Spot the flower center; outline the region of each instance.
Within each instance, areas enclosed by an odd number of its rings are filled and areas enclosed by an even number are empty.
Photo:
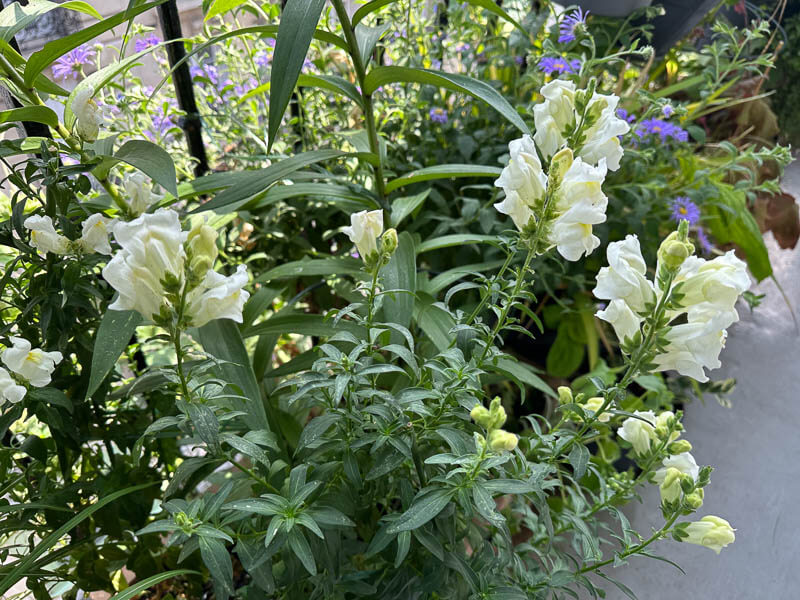
[[[40,354],[34,351],[31,351],[27,353],[25,361],[32,362],[36,364],[40,364],[41,362],[41,358]]]

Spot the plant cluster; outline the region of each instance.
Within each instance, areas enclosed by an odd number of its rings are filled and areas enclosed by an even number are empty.
[[[773,272],[749,203],[779,188],[758,169],[788,163],[788,150],[718,140],[712,120],[739,105],[728,93],[740,76],[765,73],[772,55],[754,54],[770,31],[763,23],[742,31],[718,22],[705,47],[678,47],[657,64],[644,27],[539,3],[437,5],[430,14],[411,0],[369,2],[350,14],[341,0],[289,0],[284,7],[247,0],[206,2],[204,34],[184,42],[214,173],[194,175],[198,161],[183,149],[182,112],[170,94],[167,43],[131,20],[164,1],[154,0],[103,19],[86,3],[69,3],[99,21],[24,58],[5,42],[0,45],[0,77],[21,107],[2,112],[2,123],[39,122],[52,135],[0,142],[11,194],[0,206],[0,380],[2,595],[23,579],[36,600],[103,589],[124,600],[154,587],[162,597],[273,598],[518,598],[603,597],[603,581],[634,597],[608,570],[635,556],[655,557],[650,545],[667,537],[720,551],[736,539],[732,526],[721,517],[695,515],[705,501],[712,467],[698,465],[683,434],[681,403],[710,392],[724,397],[733,383],[708,381],[751,282]],[[633,531],[622,510],[643,485],[659,485],[664,524],[649,534]],[[0,12],[6,39],[56,4],[33,3]],[[124,48],[112,58],[92,40],[128,22]],[[162,81],[146,86],[139,64],[152,56]]]

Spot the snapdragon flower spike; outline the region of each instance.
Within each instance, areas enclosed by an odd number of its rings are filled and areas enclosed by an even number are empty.
[[[537,66],[538,69],[548,75],[552,75],[554,73],[561,73],[574,74],[579,72],[582,64],[579,59],[574,59],[570,60],[562,57],[543,57],[540,61]]]
[[[564,18],[559,26],[559,34],[558,43],[568,43],[576,40],[576,30],[580,27],[584,25],[589,12],[583,13],[582,9],[578,8]]]
[[[65,81],[70,78],[77,79],[82,72],[83,68],[91,62],[95,55],[95,50],[86,45],[81,45],[57,59],[53,65],[52,70],[54,77]]]
[[[735,306],[740,295],[751,286],[745,263],[736,257],[733,251],[710,261],[691,255],[691,246],[685,238],[688,223],[684,223],[679,229],[684,237],[669,236],[659,251],[658,274],[668,267],[675,276],[670,290],[663,289],[646,278],[646,269],[636,236],[629,235],[625,240],[609,244],[607,252],[610,265],[601,269],[597,277],[597,284],[593,292],[595,297],[610,301],[605,309],[597,312],[596,316],[612,325],[624,351],[629,352],[629,342],[640,338],[640,327],[654,305],[675,286],[680,286],[679,301],[671,300],[665,315],[668,321],[667,329],[659,334],[665,343],[652,359],[657,371],[673,370],[702,382],[709,381],[704,369],[720,368],[719,355],[725,343],[728,327],[739,319]],[[685,245],[684,254],[677,254],[681,244]]]

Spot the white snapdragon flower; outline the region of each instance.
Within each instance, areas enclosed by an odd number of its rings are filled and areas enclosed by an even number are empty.
[[[495,182],[496,186],[504,188],[506,198],[493,206],[500,212],[509,215],[518,229],[522,231],[536,218],[541,218],[541,212],[545,212],[552,220],[548,233],[548,242],[557,248],[558,252],[567,260],[574,261],[592,252],[599,244],[599,239],[592,234],[592,225],[606,221],[607,197],[603,194],[601,186],[606,174],[605,163],[602,159],[597,167],[593,167],[579,158],[573,159],[571,151],[565,150],[553,161],[559,163],[558,168],[563,169],[555,196],[548,201],[553,204],[545,209],[548,181],[537,155],[536,147],[530,136],[526,135],[509,143],[509,162]]]
[[[657,366],[656,371],[673,370],[702,382],[709,381],[703,369],[715,369],[721,366],[719,355],[724,347],[728,332],[724,328],[727,315],[721,314],[716,318],[712,318],[704,322],[690,322],[672,326],[665,337],[669,343],[663,353],[659,354],[654,358],[654,362]]]
[[[150,320],[159,313],[164,302],[163,280],[168,274],[182,281],[185,253],[182,245],[188,233],[182,231],[177,212],[167,209],[161,209],[152,214],[145,214],[129,222],[118,223],[114,229],[115,239],[123,249],[116,253],[103,270],[104,279],[120,294],[118,298],[109,308],[113,310],[136,310]]]
[[[103,111],[93,98],[95,90],[92,86],[85,86],[79,88],[75,94],[71,108],[76,118],[76,130],[78,134],[83,140],[91,142],[96,140],[99,134],[100,128],[104,121]]]
[[[621,341],[631,338],[639,331],[642,318],[633,312],[627,303],[620,299],[613,299],[605,309],[597,312],[596,316],[612,325],[616,336]]]
[[[646,303],[653,302],[655,298],[655,290],[653,284],[646,278],[646,265],[642,255],[638,239],[635,235],[628,235],[624,240],[610,243],[607,248],[607,257],[609,266],[601,268],[598,274],[596,286],[593,292],[596,298],[611,300],[621,299],[632,310],[638,313],[643,311]]]
[[[17,384],[6,369],[0,367],[0,406],[6,402],[9,402],[13,404],[19,402],[26,396],[26,388]]]
[[[546,100],[533,108],[536,132],[533,138],[545,157],[549,158],[566,144],[565,132],[578,118],[575,108],[576,85],[569,81],[555,80],[542,87],[541,94]],[[595,93],[590,100],[587,112],[596,115],[596,120],[584,133],[584,143],[578,152],[579,156],[592,165],[597,165],[602,157],[606,159],[608,169],[614,171],[618,169],[623,150],[618,137],[628,132],[630,127],[627,122],[616,115],[616,107],[620,98],[614,95],[603,95]]]
[[[123,182],[123,186],[127,197],[127,203],[131,213],[136,217],[146,211],[155,199],[152,193],[152,182],[142,173],[136,172],[126,176]]]
[[[623,439],[631,443],[636,454],[643,454],[649,451],[652,439],[655,437],[655,427],[656,417],[653,411],[634,411],[634,417],[630,417],[623,421],[622,425],[617,431],[618,435]]]
[[[668,469],[672,468],[676,469],[681,473],[690,475],[695,482],[699,476],[700,468],[691,453],[685,452],[680,454],[666,457],[662,462],[663,467],[655,471],[654,479],[657,484],[662,484],[666,476]]]
[[[709,261],[693,256],[688,257],[683,263],[675,281],[676,284],[682,284],[680,291],[683,295],[682,304],[687,307],[689,321],[699,320],[704,321],[713,316],[720,316],[719,322],[724,322],[723,328],[739,320],[734,306],[740,295],[750,287],[751,282],[747,272],[746,263],[735,256],[732,250],[724,255]]]
[[[534,208],[539,206],[544,196],[547,183],[547,177],[543,171],[536,151],[536,147],[531,136],[527,134],[520,138],[509,143],[510,160],[495,182],[495,186],[503,188],[506,198],[501,202],[494,205],[498,211],[511,217],[516,227],[521,230],[527,226],[534,215]]]
[[[23,224],[25,228],[31,230],[31,245],[42,252],[62,255],[68,252],[69,239],[62,235],[57,233],[55,229],[51,218],[47,216],[32,215],[25,220]]]
[[[228,277],[221,275],[210,269],[207,272],[203,283],[189,294],[188,305],[188,312],[193,326],[200,327],[212,320],[226,318],[239,323],[243,322],[242,311],[245,303],[250,294],[242,288],[249,282],[245,265],[240,265],[235,273]]]
[[[364,210],[351,215],[351,226],[343,228],[343,231],[350,239],[355,244],[362,259],[366,260],[371,255],[378,252],[377,240],[383,232],[383,210],[368,211]]]
[[[109,229],[115,221],[104,216],[99,213],[95,213],[85,220],[82,226],[82,235],[80,239],[84,248],[101,254],[108,255],[112,254],[112,250],[109,242]]]
[[[8,369],[25,379],[34,387],[43,387],[49,384],[51,380],[51,375],[57,364],[64,358],[60,352],[46,352],[38,348],[33,350],[29,341],[19,337],[11,337],[12,347],[4,350],[1,357],[3,362]]]
[[[576,157],[565,173],[559,189],[556,204],[557,216],[553,222],[550,240],[565,259],[576,262],[583,255],[588,255],[599,246],[600,241],[592,232],[592,225],[605,222],[608,199],[602,191],[601,186],[607,172],[605,160],[601,159],[597,167],[593,167]]]
[[[684,531],[689,535],[681,541],[704,546],[714,550],[718,555],[722,549],[735,541],[735,531],[727,521],[719,517],[708,515],[697,521],[689,524]]]

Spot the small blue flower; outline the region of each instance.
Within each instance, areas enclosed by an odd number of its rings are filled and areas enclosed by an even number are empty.
[[[578,59],[569,60],[564,58],[543,57],[537,65],[538,69],[551,76],[554,72],[565,73],[571,74],[576,73],[581,69],[581,61]]]
[[[710,255],[712,252],[714,247],[707,236],[704,229],[702,227],[698,227],[696,231],[697,240],[702,251],[706,255]]]
[[[643,121],[640,126],[636,129],[635,133],[639,138],[643,138],[647,136],[658,136],[662,142],[666,142],[670,138],[677,141],[682,142],[688,141],[688,133],[683,129],[677,126],[661,119],[650,118]]]
[[[448,114],[446,110],[440,107],[436,107],[430,109],[429,115],[431,120],[436,123],[445,124],[448,122]]]
[[[673,220],[679,223],[682,219],[688,221],[689,225],[695,225],[699,222],[700,216],[700,210],[698,206],[687,197],[676,197],[671,204],[672,211],[671,216]]]
[[[52,71],[54,76],[59,79],[66,80],[71,77],[77,79],[78,75],[82,72],[84,65],[88,64],[94,57],[95,51],[86,45],[82,45],[74,49],[61,57],[53,64]]]
[[[156,46],[161,43],[161,39],[153,33],[150,33],[147,37],[136,39],[134,46],[135,52],[140,52],[148,48]]]
[[[630,124],[634,122],[637,118],[633,115],[629,115],[626,109],[618,108],[616,111],[616,116]]]
[[[558,43],[568,43],[576,40],[576,29],[581,26],[585,25],[585,20],[589,13],[590,12],[583,13],[582,9],[578,8],[563,19],[559,26],[559,31],[560,35],[558,39]]]
[[[664,117],[665,118],[669,118],[673,113],[674,115],[674,109],[671,105],[667,104],[662,107],[662,113]]]

